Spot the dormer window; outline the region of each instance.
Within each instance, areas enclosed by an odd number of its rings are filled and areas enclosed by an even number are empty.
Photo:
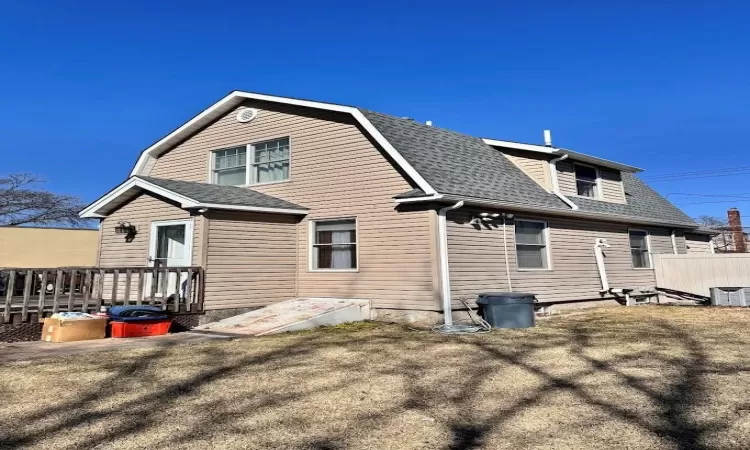
[[[593,167],[576,164],[574,165],[577,191],[577,195],[584,197],[597,198],[599,197],[599,175],[597,169]]]

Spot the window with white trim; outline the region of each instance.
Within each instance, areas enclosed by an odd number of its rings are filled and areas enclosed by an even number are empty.
[[[547,223],[543,221],[515,220],[515,233],[517,264],[519,269],[546,269],[549,267],[548,254],[547,229]]]
[[[212,152],[212,170],[211,183],[225,185],[250,185],[285,181],[289,179],[290,157],[290,140],[289,137],[280,139],[220,150]]]
[[[642,268],[646,269],[651,268],[650,247],[648,232],[639,230],[629,230],[629,237],[632,263],[634,268]]]
[[[314,221],[312,228],[313,237],[312,242],[312,270],[357,270],[357,228],[355,219],[342,219],[339,220]]]
[[[213,156],[212,183],[222,185],[241,185],[246,184],[247,172],[247,150],[246,146],[238,147],[214,151]]]
[[[577,195],[585,197],[598,198],[598,181],[599,175],[597,169],[593,167],[575,164],[574,166],[577,192]]]

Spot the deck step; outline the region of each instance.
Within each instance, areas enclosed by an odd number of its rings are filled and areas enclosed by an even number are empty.
[[[330,325],[367,320],[370,318],[370,304],[369,300],[353,299],[309,298],[300,298],[273,304],[263,308],[197,327],[194,331],[255,336],[301,330]]]

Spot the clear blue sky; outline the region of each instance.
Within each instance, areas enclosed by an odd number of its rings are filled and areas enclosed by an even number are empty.
[[[92,200],[124,179],[141,150],[231,90],[238,89],[350,104],[419,120],[484,137],[541,143],[543,129],[552,128],[555,145],[643,167],[645,176],[750,165],[747,156],[750,145],[750,33],[747,26],[750,4],[713,2],[579,2],[425,2],[421,4],[406,2],[227,2],[64,2],[24,0],[0,5],[0,173],[31,171],[46,178],[51,189]],[[660,192],[748,196],[742,201],[684,206],[689,215],[723,215],[729,205],[744,208],[750,218],[750,171],[741,176],[653,183]],[[722,197],[668,196],[678,204],[726,200]]]

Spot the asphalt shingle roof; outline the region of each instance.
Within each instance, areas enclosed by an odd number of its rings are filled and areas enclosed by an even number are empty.
[[[143,176],[136,177],[201,203],[240,206],[286,209],[306,209],[305,207],[243,187],[226,186],[211,184],[158,178]]]
[[[468,197],[532,207],[566,211],[571,211],[557,196],[545,190],[522,171],[499,151],[483,142],[480,138],[423,124],[410,119],[396,117],[359,108],[362,113],[432,187],[441,194]],[[622,172],[623,183],[627,198],[627,205],[577,197],[570,198],[584,212],[600,213],[694,227],[697,226],[690,218],[631,173]],[[401,194],[397,198],[413,197],[418,194],[416,190]]]
[[[559,198],[547,192],[518,168],[500,152],[486,144],[479,138],[444,129],[428,126],[411,120],[360,109],[365,116],[431,186],[442,194],[450,194],[489,199],[522,205],[563,209],[565,205]]]

